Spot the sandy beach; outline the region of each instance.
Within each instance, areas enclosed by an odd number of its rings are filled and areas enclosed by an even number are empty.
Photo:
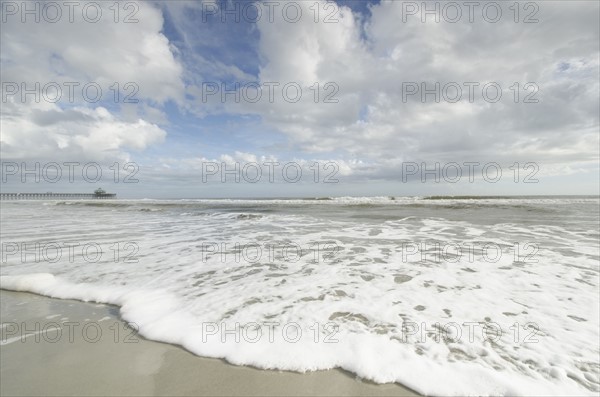
[[[600,1],[283,0],[107,1],[0,0],[0,84],[0,396],[509,396],[600,397]]]
[[[2,338],[0,342],[1,378],[0,394],[4,396],[65,395],[238,395],[248,396],[269,395],[296,395],[415,396],[415,393],[397,384],[378,385],[357,379],[353,374],[339,370],[298,373],[261,370],[249,367],[231,365],[221,360],[198,357],[177,346],[147,340],[133,332],[119,317],[119,309],[115,306],[49,298],[27,293],[4,291],[0,292],[0,315],[2,323]]]

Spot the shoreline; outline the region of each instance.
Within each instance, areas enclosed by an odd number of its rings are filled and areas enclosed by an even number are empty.
[[[399,384],[378,384],[361,380],[353,374],[341,369],[301,373],[262,369],[246,366],[236,366],[221,359],[200,357],[176,345],[145,339],[133,330],[120,318],[118,306],[52,298],[30,293],[0,290],[0,319],[2,323],[0,346],[1,395],[200,395],[289,396],[293,395],[318,396],[333,395],[384,396],[417,396],[415,392]]]

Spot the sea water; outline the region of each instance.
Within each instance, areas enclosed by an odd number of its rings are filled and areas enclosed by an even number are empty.
[[[166,200],[2,201],[1,208],[1,288],[119,305],[122,317],[133,324],[147,338],[177,344],[200,356],[223,358],[234,364],[303,372],[339,367],[378,383],[399,382],[421,393],[439,395],[583,395],[596,395],[600,389],[599,199],[595,197],[501,197],[489,198],[350,197],[322,199],[256,200]]]

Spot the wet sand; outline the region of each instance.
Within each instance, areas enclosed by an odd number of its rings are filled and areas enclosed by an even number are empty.
[[[0,343],[0,392],[1,396],[72,395],[146,395],[283,396],[341,396],[415,396],[414,392],[397,384],[380,385],[360,380],[353,374],[340,370],[319,371],[302,374],[290,372],[263,370],[242,366],[231,365],[222,360],[198,357],[177,346],[148,340],[137,334],[120,319],[118,307],[77,301],[52,299],[32,294],[1,290],[0,295],[0,319],[2,323]]]

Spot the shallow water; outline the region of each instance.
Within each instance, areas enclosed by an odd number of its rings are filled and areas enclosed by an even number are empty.
[[[426,394],[596,394],[600,390],[599,305],[599,203],[597,197],[491,198],[430,199],[381,197],[314,200],[191,200],[41,201],[2,201],[2,288],[26,290],[56,297],[98,301],[120,305],[123,317],[139,326],[141,333],[149,338],[176,343],[199,355],[225,358],[232,363],[300,371],[340,367],[377,382],[399,382]]]

